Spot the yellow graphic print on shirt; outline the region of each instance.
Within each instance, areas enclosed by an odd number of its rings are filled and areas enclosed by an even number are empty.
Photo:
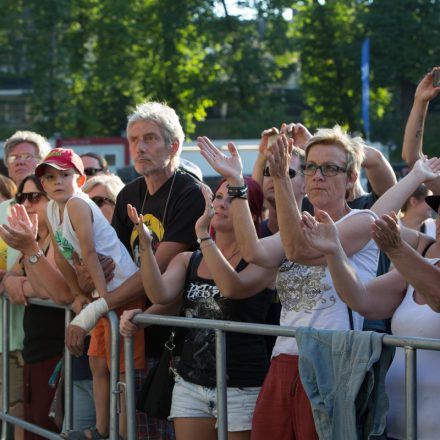
[[[152,244],[153,252],[156,251],[159,244],[162,240],[164,235],[164,228],[160,220],[153,215],[148,213],[143,215],[143,222],[149,230],[152,235]],[[135,262],[139,267],[140,263],[139,246],[138,234],[137,230],[134,226],[130,238],[130,246],[132,250],[133,254],[133,258]]]
[[[6,270],[7,264],[7,244],[3,241],[5,240],[0,239],[0,270]]]
[[[280,300],[285,311],[290,311],[311,313],[316,310],[327,308],[332,306],[336,303],[336,299],[332,291],[332,287],[326,282],[326,266],[307,266],[284,260],[279,270],[277,277],[277,290]],[[328,292],[332,292],[329,297]]]

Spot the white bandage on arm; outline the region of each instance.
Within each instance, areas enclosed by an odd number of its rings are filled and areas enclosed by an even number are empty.
[[[108,305],[104,298],[101,298],[89,304],[71,321],[70,325],[75,325],[83,329],[88,333],[92,329],[94,328],[98,320],[103,316],[109,311]]]

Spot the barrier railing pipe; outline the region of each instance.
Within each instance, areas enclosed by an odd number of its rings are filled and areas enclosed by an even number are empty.
[[[125,363],[125,395],[127,423],[127,440],[136,440],[136,424],[135,393],[134,363],[133,337],[124,337]]]
[[[65,418],[64,423],[65,429],[69,431],[73,429],[73,385],[72,362],[72,356],[69,350],[65,347],[64,356],[64,414]],[[72,318],[72,313],[70,309],[66,308],[65,311],[65,328],[68,327]]]
[[[9,412],[9,302],[7,296],[3,294],[2,301],[3,310],[2,323],[2,394],[2,410],[5,415]],[[6,440],[7,436],[8,424],[4,418],[2,424],[1,440]]]
[[[109,435],[110,440],[119,440],[119,407],[118,409],[120,392],[119,387],[119,366],[120,350],[119,321],[115,311],[110,311],[107,316],[110,323],[111,335],[111,357],[110,380],[110,412]]]
[[[216,343],[216,374],[217,396],[217,409],[218,413],[217,422],[217,438],[220,440],[227,440],[228,436],[227,405],[227,392],[226,369],[226,334],[221,330],[215,329]]]
[[[405,394],[406,404],[405,408],[406,430],[406,436],[407,440],[413,440],[417,439],[417,391],[416,387],[417,381],[417,373],[416,366],[417,352],[413,347],[407,346],[405,349]]]

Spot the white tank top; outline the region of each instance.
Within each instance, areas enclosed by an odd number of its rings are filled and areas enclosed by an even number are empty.
[[[340,298],[335,289],[327,266],[307,266],[285,260],[278,271],[277,278],[277,290],[282,306],[280,318],[280,326],[306,326],[323,329],[346,330],[350,329],[349,315],[347,306]],[[362,249],[348,258],[361,280],[365,283],[376,276],[379,250],[371,238]],[[298,354],[296,339],[279,336],[273,350],[272,357],[282,354]],[[337,225],[353,215],[365,215],[369,212],[374,218],[378,217],[370,210],[351,210],[348,214],[336,222]],[[363,318],[357,313],[353,311],[353,322],[355,330],[361,330],[363,325]]]
[[[116,265],[113,279],[106,285],[109,292],[117,287],[130,276],[138,270],[130,255],[125,247],[118,238],[116,232],[102,213],[98,206],[84,192],[80,191],[75,194],[72,197],[80,198],[87,203],[92,212],[93,224],[93,235],[96,252],[111,257]],[[52,199],[47,205],[47,216],[58,244],[58,246],[65,258],[72,264],[72,255],[74,250],[82,258],[81,250],[79,241],[71,223],[66,205],[64,211],[63,218],[63,222],[60,224],[60,212],[58,207]]]
[[[440,436],[440,418],[438,412],[440,405],[440,351],[417,350],[417,402],[418,428],[417,439],[422,440],[438,440]],[[408,286],[404,299],[394,313],[391,325],[393,334],[397,336],[407,336],[433,338],[440,339],[440,314],[435,312],[427,305],[419,305],[414,300],[414,290],[413,286]],[[405,353],[404,348],[398,348],[386,378],[386,389],[390,402],[390,407],[387,422],[389,436],[398,439],[405,439]],[[437,263],[440,259],[426,259],[433,264]]]

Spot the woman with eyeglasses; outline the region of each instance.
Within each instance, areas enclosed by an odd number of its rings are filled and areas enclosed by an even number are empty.
[[[39,179],[33,174],[21,180],[15,199],[16,204],[12,209],[10,224],[0,226],[0,234],[7,244],[23,252],[23,254],[12,270],[5,275],[2,285],[11,302],[27,305],[23,319],[24,337],[22,354],[24,361],[23,381],[24,387],[24,420],[54,432],[59,432],[58,428],[48,416],[50,406],[56,389],[48,384],[50,378],[64,351],[64,310],[28,304],[28,297],[48,298],[62,304],[72,303],[73,297],[54,261],[54,253],[45,219],[46,206],[48,199]],[[25,440],[34,440],[42,438],[25,430]]]
[[[231,204],[234,222],[234,228],[240,250],[245,260],[265,267],[279,267],[276,284],[282,306],[280,324],[284,326],[305,326],[344,330],[362,328],[362,317],[349,311],[335,290],[323,256],[309,245],[304,236],[301,226],[301,216],[288,173],[294,141],[281,134],[268,153],[269,171],[274,183],[277,218],[280,232],[267,238],[259,239],[250,227],[252,223],[248,208],[238,198]],[[315,208],[328,210],[337,226],[345,252],[363,280],[367,281],[375,276],[378,259],[378,248],[370,236],[370,226],[376,217],[370,210],[351,210],[346,202],[358,177],[363,157],[363,145],[360,139],[353,139],[336,125],[333,129],[321,129],[305,144],[305,162],[301,167],[309,200]],[[278,337],[273,350],[271,365],[256,405],[252,427],[252,439],[283,438],[295,438],[299,440],[318,439],[309,401],[300,381],[298,369],[298,348],[294,338]],[[229,143],[230,157],[227,157],[206,138],[197,138],[201,153],[214,169],[225,177],[230,187],[244,188],[241,160],[234,145]]]
[[[113,174],[105,174],[101,175],[97,175],[87,180],[82,188],[83,192],[87,193],[92,200],[97,204],[106,218],[111,223],[115,207],[117,195],[124,186],[124,184],[118,176]]]

